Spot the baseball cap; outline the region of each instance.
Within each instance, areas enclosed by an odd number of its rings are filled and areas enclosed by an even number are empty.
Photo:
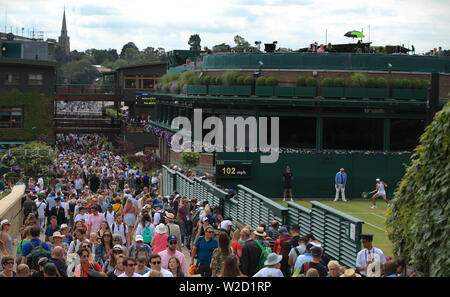
[[[284,227],[282,227],[279,229],[279,233],[283,234],[284,235],[288,235],[289,233],[286,227],[282,226]]]
[[[177,241],[177,237],[174,235],[169,235],[167,240],[168,242],[173,241]]]
[[[141,235],[136,235],[135,239],[136,243],[138,241],[144,241],[143,236]]]
[[[210,221],[207,219],[209,218],[205,216],[203,217],[202,217],[201,221],[202,223],[206,221]]]
[[[318,246],[315,246],[311,248],[311,255],[317,256],[322,254],[323,252],[322,248]]]

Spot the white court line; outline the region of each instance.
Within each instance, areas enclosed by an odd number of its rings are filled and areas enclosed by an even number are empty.
[[[382,228],[367,222],[364,222],[364,223],[373,227],[377,229],[382,231],[386,231],[386,230]],[[362,212],[360,213],[347,213],[350,214],[371,214],[373,215],[380,216],[372,213],[368,213]]]
[[[385,218],[387,217],[373,213],[367,212],[353,212],[348,214],[370,214],[378,217],[383,219],[387,219]]]

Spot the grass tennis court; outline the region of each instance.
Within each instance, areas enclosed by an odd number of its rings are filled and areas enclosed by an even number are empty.
[[[373,246],[381,249],[386,256],[392,256],[392,244],[389,240],[386,231],[385,224],[387,205],[380,197],[376,201],[377,209],[371,209],[372,204],[370,199],[349,199],[345,202],[341,201],[335,202],[331,199],[294,199],[295,203],[307,208],[311,209],[310,201],[316,201],[364,221],[362,228],[362,233],[374,234]],[[273,200],[281,205],[287,207],[287,202],[282,202],[282,198],[278,198]]]

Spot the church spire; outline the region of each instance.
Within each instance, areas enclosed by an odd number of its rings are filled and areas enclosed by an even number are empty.
[[[61,36],[67,36],[66,20],[65,13],[65,9],[64,7],[63,19],[61,32]]]
[[[65,8],[64,6],[63,19],[61,32],[61,36],[59,38],[59,45],[63,50],[66,55],[68,55],[70,52],[70,39],[68,35],[66,24]]]

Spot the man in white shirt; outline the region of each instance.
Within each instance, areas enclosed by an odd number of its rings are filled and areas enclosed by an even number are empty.
[[[173,277],[173,274],[169,271],[161,267],[161,256],[157,254],[151,254],[149,263],[150,261],[151,270],[142,276],[145,277],[149,277],[150,272],[153,270],[154,270],[158,271],[162,273],[163,277]]]
[[[119,277],[141,277],[141,275],[135,272],[136,260],[133,258],[128,257],[123,260],[123,266],[125,270],[125,272],[124,273],[118,276]]]
[[[78,210],[79,212],[76,216],[74,220],[74,222],[76,222],[82,219],[84,219],[85,222],[88,222],[89,216],[90,215],[86,213],[86,208],[84,207],[80,207]]]
[[[46,204],[41,193],[39,193],[38,196],[38,201],[35,202],[36,204],[38,214],[39,224],[40,228],[44,228],[45,222],[45,212]]]
[[[283,277],[283,273],[280,269],[281,265],[281,261],[283,257],[282,255],[278,255],[275,253],[270,253],[267,257],[266,261],[263,263],[268,267],[265,267],[258,271],[253,277],[269,277],[267,276],[276,277]]]
[[[363,244],[364,249],[360,251],[357,255],[356,263],[356,267],[360,274],[367,277],[367,269],[370,264],[378,260],[380,264],[381,269],[386,261],[386,259],[383,253],[380,249],[373,247],[372,243],[373,239],[373,234],[361,234],[361,240]]]

